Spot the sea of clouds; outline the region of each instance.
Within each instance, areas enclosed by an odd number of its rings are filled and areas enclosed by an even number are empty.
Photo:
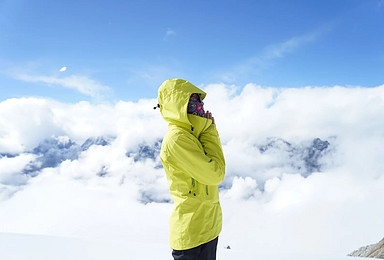
[[[384,163],[384,86],[372,88],[346,87],[313,87],[289,89],[267,88],[249,84],[242,88],[220,84],[202,86],[206,92],[205,107],[213,113],[220,135],[226,160],[226,178],[220,186],[221,203],[223,210],[223,230],[220,236],[220,247],[228,246],[237,250],[250,250],[265,254],[269,252],[344,255],[363,245],[379,241],[384,233]],[[158,111],[152,108],[158,103],[155,99],[143,99],[136,102],[119,102],[113,105],[84,102],[69,104],[41,98],[17,98],[0,102],[0,232],[103,238],[117,238],[135,242],[168,243],[168,219],[173,207],[164,171],[158,156],[162,139],[168,127]]]

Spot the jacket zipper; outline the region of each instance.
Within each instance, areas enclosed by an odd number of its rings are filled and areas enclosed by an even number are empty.
[[[201,134],[203,133],[208,122],[208,120],[207,118],[204,126],[199,135],[198,139],[200,139]]]
[[[196,196],[195,189],[195,182],[194,178],[191,178],[192,182],[192,184],[193,188],[192,186],[193,195]],[[191,191],[190,192],[191,194]]]
[[[203,133],[208,122],[208,119],[206,119],[206,121],[202,130],[199,135],[198,139],[200,139],[201,134]],[[193,177],[192,179],[192,185],[194,189],[195,186],[195,181]],[[206,192],[207,196],[209,194],[208,191],[208,185],[206,185]],[[192,130],[193,132],[193,127]],[[194,194],[195,196],[195,193]]]
[[[201,133],[203,133],[208,122],[208,120],[207,118],[204,126],[200,134],[198,139],[200,139]],[[208,196],[208,185],[206,185],[206,193]]]
[[[195,182],[194,178],[191,178],[192,182],[193,190],[195,187]],[[206,185],[206,194],[209,195],[208,189],[208,185]],[[194,196],[196,196],[195,191],[194,194],[193,192]]]

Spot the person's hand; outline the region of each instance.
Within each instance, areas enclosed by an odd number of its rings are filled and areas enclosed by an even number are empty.
[[[216,124],[215,123],[214,117],[213,117],[211,112],[207,111],[206,112],[204,115],[204,117],[212,120],[212,124]]]

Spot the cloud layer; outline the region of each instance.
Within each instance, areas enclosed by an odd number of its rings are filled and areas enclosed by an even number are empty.
[[[384,136],[384,86],[373,88],[347,88],[343,87],[288,89],[264,88],[250,83],[241,89],[234,86],[218,84],[203,87],[208,94],[205,103],[206,109],[213,111],[222,142],[227,164],[226,178],[219,188],[224,215],[224,226],[219,243],[239,250],[256,249],[263,253],[271,250],[288,253],[325,253],[346,254],[358,246],[379,240],[382,236],[384,211],[382,207],[384,195],[384,167],[382,163]],[[161,140],[168,128],[158,112],[152,109],[157,100],[145,98],[135,103],[121,101],[113,105],[93,105],[87,102],[68,104],[43,99],[21,98],[0,102],[0,224],[0,232],[13,232],[41,234],[123,238],[140,241],[163,242],[168,240],[168,219],[172,207],[165,175],[158,157]]]

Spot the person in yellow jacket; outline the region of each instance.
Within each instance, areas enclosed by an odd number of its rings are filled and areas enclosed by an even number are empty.
[[[223,181],[225,173],[225,162],[219,137],[214,119],[209,111],[204,112],[203,103],[206,93],[189,82],[181,79],[172,79],[165,81],[158,89],[158,105],[162,116],[168,123],[168,130],[163,139],[160,156],[167,178],[171,195],[174,202],[174,209],[170,218],[170,245],[173,250],[172,254],[174,259],[185,259],[212,260],[216,259],[216,255],[218,236],[222,228],[222,213],[219,198],[218,185]]]

